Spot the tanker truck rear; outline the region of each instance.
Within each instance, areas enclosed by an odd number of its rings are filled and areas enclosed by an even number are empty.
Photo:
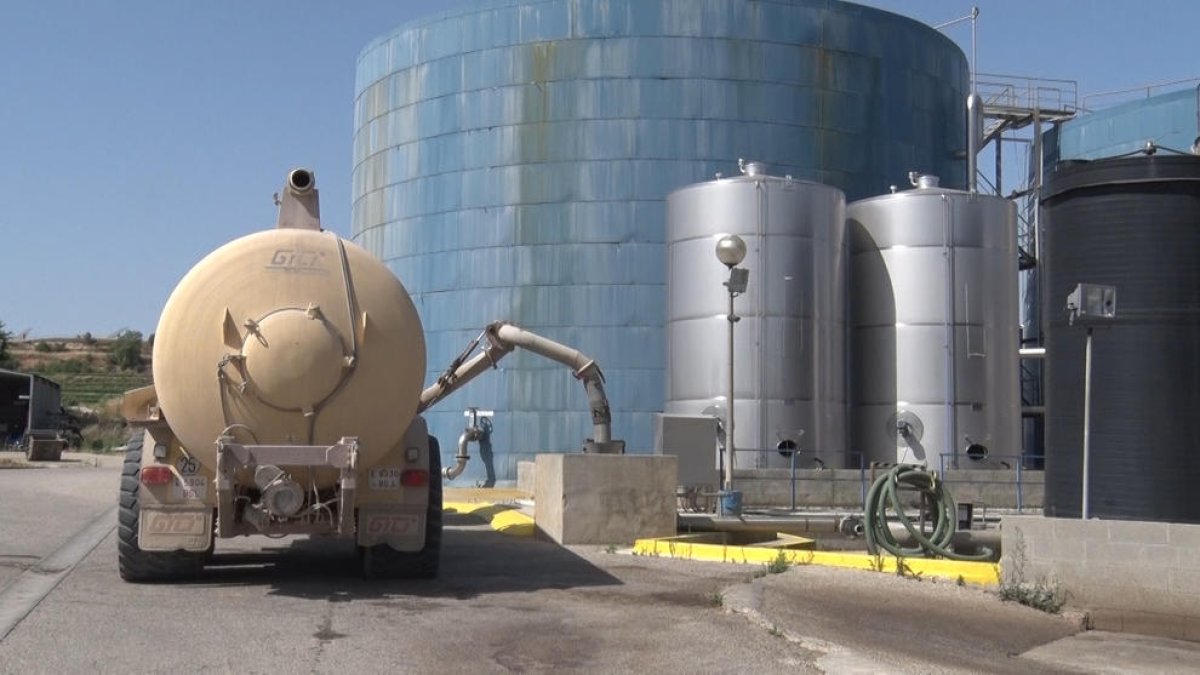
[[[315,179],[309,170],[291,171],[279,201],[278,227],[237,239],[205,257],[180,281],[162,311],[153,346],[153,387],[127,393],[123,412],[134,426],[145,430],[128,445],[120,491],[119,566],[121,577],[132,582],[173,579],[196,574],[213,550],[213,536],[310,534],[355,537],[367,576],[435,576],[438,570],[441,528],[441,484],[438,447],[417,413],[426,358],[422,328],[410,296],[388,269],[364,250],[321,228]]]
[[[277,228],[248,235],[222,246],[195,265],[176,286],[161,314],[153,346],[153,386],[126,393],[123,405],[126,420],[142,432],[129,441],[120,489],[118,554],[120,575],[128,581],[172,580],[198,574],[212,554],[215,537],[313,535],[354,539],[367,577],[433,577],[438,572],[442,526],[442,479],[459,475],[467,461],[469,435],[460,436],[455,465],[442,472],[438,441],[429,435],[420,413],[490,369],[517,346],[565,364],[584,385],[595,434],[582,445],[585,452],[623,453],[624,443],[611,438],[611,416],[599,365],[580,352],[501,321],[488,325],[434,383],[422,390],[426,353],[422,327],[408,292],[384,265],[361,248],[321,229],[318,197],[313,173],[301,168],[290,172],[280,196]]]

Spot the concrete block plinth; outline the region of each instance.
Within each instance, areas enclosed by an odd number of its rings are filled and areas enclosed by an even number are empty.
[[[626,544],[640,538],[673,536],[676,532],[676,508],[677,458],[672,456],[648,456],[585,454],[541,454],[536,456],[534,485],[535,523],[537,530],[560,544]]]
[[[535,474],[535,462],[529,461],[519,461],[517,464],[517,489],[531,496],[534,494]]]

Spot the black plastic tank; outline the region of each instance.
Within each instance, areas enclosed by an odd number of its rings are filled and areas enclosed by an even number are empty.
[[[1161,155],[1061,163],[1048,180],[1042,197],[1044,283],[1042,299],[1046,321],[1046,457],[1045,516],[1078,518],[1081,513],[1083,418],[1086,325],[1068,325],[1066,298],[1079,282],[1116,286],[1116,317],[1094,325],[1090,427],[1089,516],[1098,518],[1200,523],[1200,311],[1200,156]]]

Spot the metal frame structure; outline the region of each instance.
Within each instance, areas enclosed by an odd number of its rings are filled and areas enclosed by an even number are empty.
[[[225,436],[218,440],[216,485],[218,501],[217,537],[253,534],[334,534],[343,537],[353,536],[355,532],[354,521],[358,438],[343,438],[331,446],[293,445],[245,445],[234,442],[233,437]],[[324,468],[340,469],[337,522],[289,522],[274,526],[256,527],[244,521],[240,523],[235,522],[236,481],[235,476],[238,470],[263,465],[281,465],[289,467]]]
[[[975,73],[975,84],[982,101],[983,129],[978,144],[980,150],[992,145],[995,162],[990,176],[976,162],[977,172],[971,180],[985,192],[1017,201],[1019,266],[1021,273],[1022,348],[1037,348],[1043,345],[1043,308],[1038,296],[1040,270],[1041,238],[1038,206],[1044,178],[1042,138],[1046,125],[1056,125],[1073,118],[1080,112],[1078,85],[1075,80],[1038,78],[997,74]],[[1044,413],[1044,404],[1041,360],[1022,359],[1020,368],[1022,417],[1035,417]],[[1006,145],[1028,148],[1026,162],[1017,162],[1013,183],[1017,187],[1004,194],[1006,161],[1004,149]]]

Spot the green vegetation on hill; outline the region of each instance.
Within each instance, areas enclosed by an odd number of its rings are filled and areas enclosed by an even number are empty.
[[[94,409],[102,407],[105,402],[119,397],[126,391],[151,384],[149,349],[140,332],[126,330],[109,339],[94,338],[89,334],[70,339],[52,338],[9,342],[9,349],[15,369],[39,374],[62,385],[62,405],[67,406],[83,406]]]
[[[151,377],[148,373],[126,372],[111,373],[45,374],[62,386],[62,398],[64,406],[79,405],[94,408],[104,401],[121,396],[126,391],[151,384]]]
[[[74,338],[44,338],[33,340],[15,340],[0,321],[0,367],[44,376],[60,384],[62,406],[69,409],[64,417],[62,431],[72,445],[96,452],[108,452],[120,446],[128,439],[130,431],[120,413],[120,397],[124,392],[151,384],[150,356],[153,335],[147,342],[138,331],[124,330],[108,339],[94,338],[89,332]]]

